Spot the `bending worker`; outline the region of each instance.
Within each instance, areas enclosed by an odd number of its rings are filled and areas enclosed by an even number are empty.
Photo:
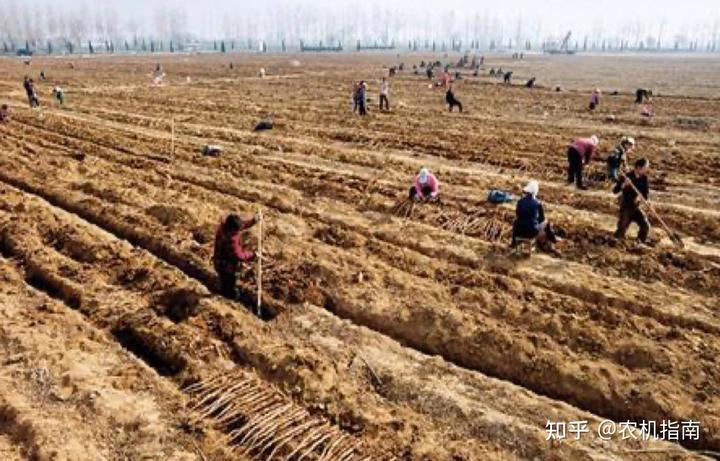
[[[589,138],[578,138],[569,146],[567,154],[568,160],[568,167],[567,184],[575,183],[579,189],[586,190],[587,188],[583,183],[583,166],[589,163],[594,154],[599,143],[598,137],[594,135]]]
[[[620,173],[625,171],[627,163],[627,155],[631,152],[635,145],[635,140],[631,137],[623,137],[619,143],[607,158],[608,178],[613,181],[618,181]]]

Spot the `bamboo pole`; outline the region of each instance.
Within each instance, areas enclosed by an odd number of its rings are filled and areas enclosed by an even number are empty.
[[[263,219],[262,210],[258,210],[258,215],[259,225],[258,248],[257,280],[257,305],[256,314],[259,318],[261,316],[262,308],[262,262],[263,256],[262,252],[263,234]]]

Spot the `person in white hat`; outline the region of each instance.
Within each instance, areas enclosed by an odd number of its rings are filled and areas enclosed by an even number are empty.
[[[539,244],[553,250],[551,245],[559,241],[549,223],[545,218],[543,205],[537,198],[539,191],[539,182],[531,179],[523,189],[523,197],[517,202],[516,209],[516,218],[513,224],[511,247],[517,246],[517,238],[537,239]]]
[[[579,138],[573,141],[570,145],[567,152],[568,160],[568,174],[567,181],[569,185],[575,182],[579,189],[586,190],[587,188],[583,183],[583,165],[588,164],[595,153],[599,144],[598,136],[594,135],[589,138]]]
[[[434,201],[439,198],[439,182],[433,173],[426,168],[422,168],[416,176],[412,185],[409,191],[409,198],[416,201],[425,200]]]
[[[620,143],[616,146],[607,159],[608,179],[614,182],[618,181],[620,171],[625,171],[628,160],[628,155],[633,149],[635,145],[635,141],[633,137],[628,137],[626,136],[621,139]]]

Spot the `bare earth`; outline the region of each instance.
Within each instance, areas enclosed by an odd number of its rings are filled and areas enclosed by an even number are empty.
[[[490,54],[484,66],[515,70],[513,87],[468,75],[454,86],[466,112],[447,114],[443,91],[430,89],[426,77],[412,73],[412,65],[431,56],[357,55],[322,56],[179,55],[158,57],[72,58],[34,59],[30,68],[15,60],[0,60],[0,92],[13,108],[13,122],[0,127],[0,454],[2,460],[395,460],[527,460],[532,461],[701,460],[720,450],[720,225],[720,63],[699,57],[527,57],[522,63]],[[228,210],[248,215],[260,207],[265,215],[263,294],[265,320],[217,296],[211,259],[215,225]],[[604,157],[624,134],[639,142],[631,160],[643,155],[651,159],[652,198],[667,224],[683,236],[685,249],[675,248],[660,227],[653,228],[649,248],[637,249],[631,240],[613,241],[617,205],[604,178]],[[485,194],[494,187],[516,193],[529,178],[538,179],[548,218],[566,234],[558,255],[535,253],[527,260],[507,250],[515,207],[488,205]],[[597,437],[597,426],[603,421],[699,421],[701,439],[672,442]],[[602,156],[588,168],[591,190],[582,192],[564,184],[566,146],[573,137],[599,135]],[[424,164],[439,176],[443,198],[441,205],[401,205],[413,175]],[[391,81],[391,113],[377,112],[377,82],[385,66],[403,62],[407,68]],[[559,442],[547,440],[546,422],[588,421],[589,434]],[[370,81],[370,117],[353,117],[349,94],[353,78]],[[26,72],[36,77],[42,68],[49,79],[37,84],[43,108],[26,109],[21,81]],[[653,119],[643,119],[632,94],[637,86],[655,89]],[[248,267],[239,282],[248,306],[255,305],[255,267]],[[590,90],[598,85],[605,91],[598,111],[586,111]],[[169,76],[160,88],[148,84],[157,59]],[[67,89],[67,106],[55,106],[48,95],[55,84]],[[201,144],[220,144],[225,150],[218,159],[199,155]],[[252,133],[253,124],[267,116],[276,122],[273,131]],[[529,91],[521,84],[533,74],[541,87]],[[172,156],[170,133],[173,117],[176,134]]]

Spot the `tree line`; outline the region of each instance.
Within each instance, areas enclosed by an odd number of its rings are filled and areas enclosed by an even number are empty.
[[[501,18],[496,15],[455,11],[429,12],[399,11],[373,4],[361,4],[349,10],[342,6],[320,8],[304,5],[251,10],[249,6],[241,11],[212,8],[199,15],[188,12],[188,6],[176,5],[157,7],[142,14],[123,8],[123,2],[110,0],[71,8],[57,7],[48,0],[19,1],[1,0],[0,5],[0,52],[15,53],[21,50],[36,53],[88,53],[204,51],[294,51],[299,49],[301,40],[307,46],[344,43],[347,50],[401,48],[412,50],[452,51],[459,47],[465,50],[515,50],[540,51],[557,46],[568,29],[552,30],[543,26],[542,19],[525,17]],[[569,48],[578,51],[695,51],[720,52],[720,18],[706,18],[703,23],[671,31],[665,21],[652,24],[630,18],[616,23],[611,30],[598,21],[586,30],[575,30]]]

